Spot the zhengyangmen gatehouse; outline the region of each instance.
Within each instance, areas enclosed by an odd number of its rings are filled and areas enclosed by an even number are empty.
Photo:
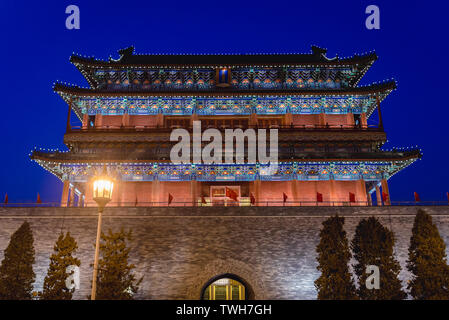
[[[82,122],[81,126],[73,127],[68,123],[64,140],[69,152],[33,152],[32,159],[63,181],[62,206],[93,206],[88,179],[103,166],[121,182],[114,193],[113,206],[167,204],[170,194],[173,206],[189,204],[197,206],[231,205],[242,206],[255,205],[277,204],[284,205],[284,193],[290,205],[340,204],[344,202],[372,205],[370,194],[376,192],[378,202],[389,203],[388,179],[420,157],[419,151],[381,151],[380,147],[386,142],[380,103],[396,88],[395,81],[363,86],[356,85],[377,58],[374,53],[342,59],[327,59],[325,50],[313,46],[311,54],[184,55],[135,55],[132,47],[119,51],[120,59],[104,61],[72,55],[71,61],[81,72],[91,86],[86,88],[56,84],[54,88]],[[174,165],[170,161],[169,153],[174,143],[169,140],[170,132],[175,128],[192,128],[193,121],[200,121],[203,129],[212,128],[277,128],[279,136],[279,165],[276,173],[266,176],[259,174],[264,167],[258,163],[226,164],[202,164]],[[225,196],[226,187],[237,193],[237,200]],[[378,124],[368,125],[372,113],[377,113]]]
[[[92,195],[92,177],[105,170],[115,181],[112,199],[105,210],[104,228],[132,228],[135,239],[131,253],[138,274],[145,277],[138,297],[146,299],[286,299],[317,298],[313,283],[317,276],[315,250],[322,221],[328,216],[338,214],[345,217],[350,235],[361,216],[375,215],[388,222],[393,229],[405,231],[397,236],[399,249],[407,246],[413,218],[398,217],[396,210],[404,210],[391,205],[388,179],[421,157],[419,149],[381,149],[387,140],[382,117],[382,103],[396,87],[395,80],[360,86],[359,82],[377,59],[375,52],[343,58],[328,58],[327,50],[313,46],[308,54],[136,54],[133,47],[120,50],[118,59],[100,60],[75,54],[69,59],[89,83],[87,88],[59,83],[54,84],[54,91],[68,104],[67,128],[63,139],[68,151],[34,150],[30,158],[62,181],[62,196],[59,208],[35,208],[49,219],[31,220],[33,227],[47,230],[46,234],[36,235],[36,241],[47,251],[37,261],[48,266],[48,257],[61,224],[77,238],[83,260],[81,281],[88,292],[95,230],[96,205]],[[257,162],[211,163],[196,162],[177,164],[170,161],[170,151],[176,142],[170,140],[171,131],[181,128],[192,133],[194,120],[201,124],[201,129],[277,129],[279,163],[276,171],[269,175],[262,174],[267,164]],[[72,111],[79,120],[79,125],[71,124]],[[403,265],[405,257],[398,258]]]

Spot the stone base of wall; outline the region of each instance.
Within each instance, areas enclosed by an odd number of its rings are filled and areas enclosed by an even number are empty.
[[[136,265],[135,274],[144,278],[136,299],[200,299],[202,287],[213,277],[228,273],[235,274],[247,283],[254,299],[316,299],[314,281],[318,276],[315,248],[318,242],[322,221],[335,214],[345,217],[345,228],[351,241],[359,219],[374,215],[396,235],[396,255],[402,267],[401,279],[405,285],[409,275],[405,269],[413,221],[417,207],[395,207],[204,207],[166,208],[126,207],[105,209],[103,221],[103,232],[110,228],[115,231],[121,228],[132,229],[134,238],[131,244],[131,262]],[[81,260],[81,287],[75,294],[75,299],[85,299],[90,292],[97,220],[96,208],[0,208],[0,260],[12,234],[26,219],[31,225],[35,241],[36,261],[34,268],[36,275],[35,290],[41,290],[55,241],[61,231],[70,231],[79,244],[78,256]],[[449,207],[421,207],[431,214],[445,241],[449,245]]]

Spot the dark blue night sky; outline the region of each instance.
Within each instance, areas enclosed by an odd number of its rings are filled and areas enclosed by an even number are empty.
[[[383,148],[419,146],[423,152],[423,158],[393,177],[389,181],[392,200],[413,200],[413,192],[417,190],[422,200],[445,200],[445,193],[449,190],[448,149],[449,107],[448,28],[449,5],[448,1],[282,1],[168,1],[27,1],[2,0],[0,4],[1,41],[0,60],[2,64],[1,90],[2,126],[2,151],[0,177],[0,197],[7,192],[10,202],[34,202],[38,191],[44,202],[59,201],[62,182],[30,160],[27,155],[35,146],[40,147],[65,149],[63,138],[66,124],[67,106],[59,96],[52,91],[52,84],[58,80],[87,87],[87,82],[69,61],[72,52],[104,59],[109,57],[118,58],[117,50],[134,44],[137,53],[211,53],[296,52],[309,53],[311,45],[317,45],[328,49],[328,57],[344,57],[375,50],[379,58],[361,81],[361,85],[393,78],[397,81],[398,87],[382,104],[384,123],[389,142]],[[81,30],[66,30],[65,25],[65,7],[71,4],[79,5],[81,15]],[[370,3],[380,7],[380,30],[366,30],[365,25],[365,9]],[[73,124],[77,121],[72,115]]]

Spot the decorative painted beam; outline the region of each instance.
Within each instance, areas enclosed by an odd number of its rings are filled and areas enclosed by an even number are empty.
[[[283,162],[279,164],[275,173],[266,176],[267,165],[257,164],[192,164],[176,165],[168,163],[106,163],[107,171],[121,181],[151,181],[155,180],[164,181],[253,181],[257,180],[266,181],[288,181],[292,180],[305,181],[318,181],[327,180],[352,181],[362,179],[366,181],[378,181],[388,178],[412,163],[417,159],[410,159],[399,161],[357,162],[353,161],[341,162]],[[100,172],[105,164],[93,163],[58,163],[40,160],[35,160],[40,165],[60,178],[74,182],[87,182],[89,178]]]

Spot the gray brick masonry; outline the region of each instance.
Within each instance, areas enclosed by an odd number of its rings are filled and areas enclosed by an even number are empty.
[[[240,277],[248,284],[255,299],[316,299],[314,281],[318,276],[315,248],[318,242],[322,221],[332,215],[338,214],[345,217],[345,227],[351,240],[358,221],[364,217],[375,216],[396,234],[396,254],[402,266],[401,279],[405,285],[409,276],[405,268],[414,216],[418,208],[405,206],[393,207],[259,207],[145,208],[105,208],[103,222],[103,232],[110,228],[115,231],[121,228],[132,229],[134,236],[131,246],[131,262],[137,266],[136,275],[144,277],[137,299],[199,299],[203,287],[208,280],[220,274],[231,273]],[[75,298],[84,300],[90,291],[97,220],[97,208],[0,208],[0,260],[12,234],[25,219],[31,223],[35,241],[36,261],[34,268],[36,275],[35,290],[41,290],[54,244],[61,230],[70,231],[79,244],[78,256],[81,260],[81,288],[75,294]],[[445,241],[449,245],[449,207],[423,207],[432,217]]]

